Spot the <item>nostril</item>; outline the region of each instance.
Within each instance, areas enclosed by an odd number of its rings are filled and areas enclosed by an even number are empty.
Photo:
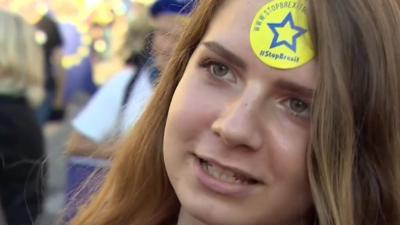
[[[260,139],[262,135],[262,129],[260,129],[260,125],[257,114],[253,113],[255,108],[254,108],[252,103],[248,101],[241,101],[241,104],[232,105],[224,110],[213,122],[211,126],[212,131],[226,146],[233,147],[240,147],[238,146],[254,149],[258,148],[260,145]]]
[[[212,130],[213,134],[217,136],[217,137],[221,137],[220,133],[217,131],[213,129]]]
[[[227,121],[222,121],[220,120],[213,124],[212,131],[225,145],[230,147],[247,146],[248,137],[244,134],[242,129],[236,126],[232,126],[232,124],[229,124],[225,122]]]

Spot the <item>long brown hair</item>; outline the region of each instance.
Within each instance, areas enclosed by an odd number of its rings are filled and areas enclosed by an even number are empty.
[[[310,0],[310,24],[320,70],[320,76],[314,100],[311,126],[312,132],[310,143],[308,167],[316,214],[316,223],[322,225],[399,225],[399,167],[397,162],[400,143],[400,81],[398,77],[400,57],[400,49],[396,47],[400,42],[400,12],[398,0]],[[163,136],[169,105],[176,87],[192,54],[206,31],[209,23],[222,0],[201,0],[197,9],[181,38],[177,47],[162,77],[154,97],[146,111],[131,133],[122,143],[110,173],[101,191],[75,221],[72,225],[160,225],[176,223],[180,205],[166,175],[162,154]]]
[[[400,42],[400,17],[399,0],[311,0],[311,19],[320,68],[320,79],[317,92],[314,97],[312,129],[312,148],[309,159],[309,174],[316,208],[321,224],[348,225],[394,225],[400,224],[399,216],[399,173],[400,123],[400,85],[399,74],[400,50],[397,46]]]
[[[183,34],[168,65],[162,73],[160,82],[153,98],[143,115],[127,138],[122,141],[120,150],[114,160],[112,169],[100,192],[92,202],[72,224],[77,225],[120,225],[124,224],[135,225],[163,225],[176,223],[180,205],[165,172],[162,151],[162,142],[168,109],[175,90],[182,76],[186,66],[191,56],[207,29],[209,23],[220,1],[210,0],[201,0],[197,9]]]

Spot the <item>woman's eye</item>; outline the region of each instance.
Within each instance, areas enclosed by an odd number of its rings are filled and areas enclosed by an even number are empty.
[[[229,67],[221,63],[215,62],[210,61],[203,64],[201,66],[206,68],[213,79],[224,80],[231,82],[236,82],[236,79],[234,75]]]
[[[287,100],[287,103],[286,103],[289,110],[292,114],[298,117],[304,118],[305,119],[309,119],[310,117],[310,109],[309,104],[308,104],[301,100],[297,98],[291,98]]]
[[[218,77],[222,77],[229,73],[230,72],[228,67],[224,65],[218,64],[213,64],[211,65],[210,66],[210,71],[214,76]]]

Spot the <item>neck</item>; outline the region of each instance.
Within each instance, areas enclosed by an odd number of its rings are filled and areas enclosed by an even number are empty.
[[[177,225],[211,225],[202,222],[192,216],[186,211],[181,207],[179,214]],[[310,221],[312,221],[312,217],[309,217],[301,219],[299,221],[294,223],[293,225],[307,225],[314,224]]]
[[[179,213],[178,221],[177,225],[208,225],[206,224],[201,222],[195,218],[188,214],[182,207]]]

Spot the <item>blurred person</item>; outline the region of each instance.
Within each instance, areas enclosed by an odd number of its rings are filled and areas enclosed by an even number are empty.
[[[147,45],[151,44],[151,40],[153,28],[148,21],[147,17],[138,18],[131,22],[128,29],[123,46],[120,51],[120,56],[125,60],[125,68],[117,74],[110,81],[100,88],[84,108],[72,122],[75,131],[71,136],[71,141],[68,142],[68,150],[71,155],[76,155],[91,156],[101,143],[105,143],[114,137],[116,133],[121,133],[126,128],[122,123],[129,123],[123,119],[133,119],[126,115],[128,110],[132,111],[132,104],[127,105],[126,93],[130,82],[135,79],[139,78],[138,73],[141,71],[147,70],[154,67],[148,62],[150,56]],[[145,82],[148,86],[152,86],[151,80],[146,77]],[[108,158],[108,156],[97,156],[100,158]],[[122,121],[115,121],[120,118]],[[99,111],[104,112],[99,115]]]
[[[151,16],[155,18],[156,29],[153,36],[146,27],[150,25],[147,16],[135,20],[131,24],[121,52],[126,59],[127,65],[126,69],[112,79],[101,88],[72,122],[74,130],[67,145],[67,150],[69,157],[67,190],[72,190],[67,193],[67,199],[70,205],[66,207],[73,210],[67,210],[67,220],[73,216],[76,206],[81,204],[95,191],[97,186],[80,190],[78,196],[74,196],[75,191],[89,175],[96,174],[93,180],[98,183],[101,177],[107,170],[109,162],[117,148],[114,144],[119,137],[124,136],[137,121],[152,95],[158,80],[159,70],[164,68],[167,57],[174,50],[176,41],[179,37],[184,23],[194,4],[188,4],[189,1],[159,0],[151,7]],[[169,45],[167,49],[148,45],[153,41],[164,41],[164,45]],[[150,52],[157,52],[154,58],[150,56]],[[163,22],[164,16],[171,24]]]
[[[155,28],[152,47],[145,49],[142,33],[136,29],[141,29],[140,26],[145,26],[141,19],[137,20],[137,25],[131,26],[123,47],[122,53],[127,58],[126,49],[142,49],[139,52],[135,50],[128,59],[128,65],[122,73],[117,75],[101,88],[72,122],[75,131],[71,136],[71,140],[68,147],[69,151],[78,155],[91,156],[108,159],[112,156],[112,150],[105,148],[107,152],[100,151],[99,145],[106,143],[111,143],[120,135],[127,133],[131,126],[136,122],[152,94],[153,90],[158,78],[159,70],[163,69],[170,55],[174,49],[175,45],[188,14],[193,6],[193,4],[187,4],[188,1],[158,0],[151,8],[151,14],[155,21]],[[154,53],[154,57],[149,57],[149,49]],[[133,62],[135,69],[131,66]],[[168,24],[163,22],[168,20]],[[149,20],[145,17],[144,21]]]
[[[400,225],[400,166],[399,162],[400,147],[400,47],[400,2],[396,0],[248,0],[201,0],[161,77],[153,98],[132,131],[123,140],[115,156],[112,167],[101,190],[82,210],[72,225],[355,225]]]
[[[37,115],[41,124],[45,124],[48,120],[61,120],[64,116],[64,105],[63,101],[64,95],[64,88],[65,72],[62,66],[62,52],[63,40],[57,24],[53,18],[48,13],[41,16],[36,20],[30,19],[33,21],[37,21],[34,26],[38,29],[36,35],[41,38],[41,42],[44,52],[44,60],[43,62],[45,70],[45,85],[46,95],[43,103],[38,109]]]
[[[155,61],[156,67],[162,71],[167,64],[171,55],[182,32],[183,27],[187,22],[187,17],[182,15],[186,15],[190,13],[194,6],[195,1],[183,0],[159,0],[154,3],[150,9],[154,24],[155,28],[155,32],[152,51]]]
[[[10,225],[27,225],[33,223],[42,210],[45,187],[46,166],[44,160],[45,156],[44,143],[42,131],[35,115],[34,109],[40,105],[44,97],[44,74],[42,62],[43,52],[39,45],[35,42],[34,33],[34,28],[25,22],[21,17],[4,11],[0,11],[0,136],[0,198],[6,221]]]
[[[153,28],[149,22],[149,18],[145,16],[137,18],[130,23],[125,38],[124,43],[119,53],[120,57],[124,59],[125,63],[125,68],[117,74],[95,94],[84,109],[73,122],[74,130],[67,144],[68,163],[66,189],[66,203],[65,220],[67,221],[74,216],[77,207],[86,201],[89,196],[95,191],[95,186],[100,183],[102,175],[107,168],[109,164],[108,160],[111,154],[109,151],[103,152],[99,149],[100,143],[110,146],[112,141],[108,145],[102,132],[117,132],[116,129],[127,129],[122,127],[122,123],[129,123],[123,119],[132,119],[126,115],[138,109],[132,103],[128,105],[126,93],[129,93],[129,83],[133,83],[140,71],[148,71],[153,68],[148,62],[150,55],[149,50]],[[97,176],[91,180],[92,186],[86,189],[80,189],[80,184],[94,172]],[[148,79],[141,79],[141,85],[153,86]],[[141,103],[135,102],[138,106]],[[97,113],[100,111],[104,113]],[[113,121],[116,119],[120,121]]]

